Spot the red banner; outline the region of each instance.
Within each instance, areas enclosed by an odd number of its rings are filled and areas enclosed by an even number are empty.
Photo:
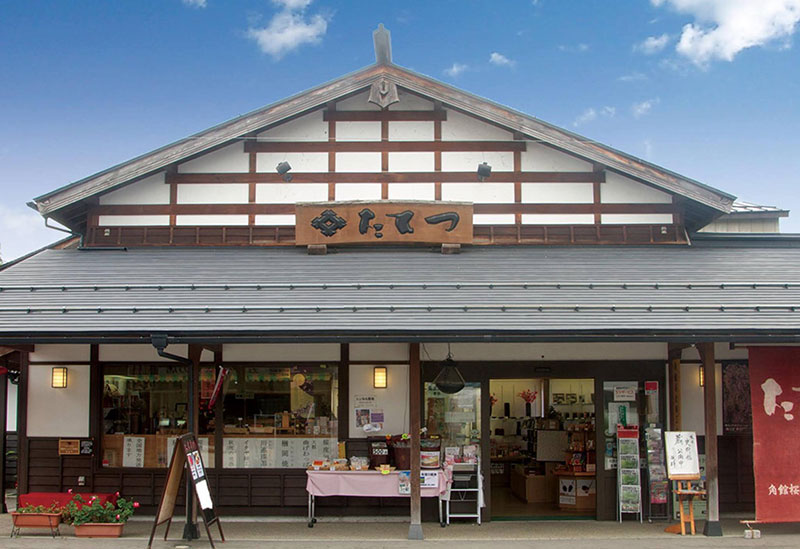
[[[749,347],[750,383],[753,425],[756,517],[760,522],[800,522],[800,348],[790,347]]]

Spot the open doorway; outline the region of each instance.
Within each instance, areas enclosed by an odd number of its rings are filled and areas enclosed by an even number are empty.
[[[491,409],[490,424],[491,504],[492,520],[528,520],[591,518],[596,517],[596,477],[594,379],[529,378],[525,379],[491,379],[489,386]]]

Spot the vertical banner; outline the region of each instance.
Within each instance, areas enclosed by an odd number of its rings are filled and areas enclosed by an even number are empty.
[[[766,522],[800,522],[800,468],[797,463],[800,452],[800,347],[749,347],[750,384],[753,424],[756,519]]]

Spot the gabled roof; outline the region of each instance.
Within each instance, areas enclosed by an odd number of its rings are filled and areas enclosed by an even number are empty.
[[[735,197],[726,193],[530,116],[388,62],[378,63],[216,126],[33,199],[41,215],[58,218],[57,212],[95,195],[106,192],[137,179],[141,178],[252,133],[310,111],[324,107],[327,103],[367,88],[377,81],[384,78],[407,90],[520,133],[531,139],[546,143],[668,192],[687,198],[700,206],[707,223],[716,215],[729,212]]]

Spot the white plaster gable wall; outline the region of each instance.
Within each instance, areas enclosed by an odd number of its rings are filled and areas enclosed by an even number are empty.
[[[338,152],[336,155],[336,171],[341,172],[354,173],[377,172],[381,171],[381,152]]]
[[[320,109],[311,113],[271,128],[262,132],[257,135],[258,140],[263,141],[278,141],[282,140],[291,141],[328,141],[328,123],[323,120],[323,110]]]
[[[442,200],[451,201],[457,201],[479,203],[514,203],[514,183],[445,183],[441,185],[442,193]]]
[[[601,214],[601,224],[672,224],[673,220],[672,214]]]
[[[558,171],[589,172],[593,170],[591,162],[586,161],[565,153],[556,150],[551,147],[538,143],[528,141],[525,151],[521,152],[521,167],[523,171]]]
[[[290,203],[314,201],[326,201],[328,196],[328,185],[324,183],[314,184],[257,184],[256,189],[256,203]]]
[[[377,121],[336,121],[336,141],[381,141],[381,122]]]
[[[508,131],[461,113],[452,109],[447,109],[447,120],[442,122],[442,140],[446,141],[461,140],[498,140],[507,141],[512,139],[513,134]]]
[[[377,183],[340,183],[335,186],[335,200],[339,201],[358,200],[380,200],[382,193],[381,184]]]
[[[339,361],[341,357],[339,344],[331,343],[327,344],[304,344],[300,345],[290,344],[223,344],[223,360],[233,362],[279,362],[302,361],[315,361],[326,362]]]
[[[176,226],[244,226],[248,225],[249,217],[246,213],[241,215],[176,215]]]
[[[409,368],[407,364],[387,365],[387,388],[383,389],[373,388],[373,365],[365,364],[351,364],[349,372],[349,387],[348,412],[349,432],[351,438],[363,438],[377,434],[399,434],[408,432],[409,427],[408,380]],[[375,396],[375,409],[383,409],[385,420],[382,431],[368,435],[355,424],[354,399],[358,396]],[[402,399],[397,397],[403,395]]]
[[[401,89],[399,89],[398,92],[399,103],[395,103],[389,107],[389,110],[416,110],[429,111],[434,109],[434,103],[431,101],[419,96]]]
[[[240,141],[233,144],[203,155],[193,160],[178,165],[178,173],[224,173],[247,172],[249,168],[249,155],[244,152],[244,143]]]
[[[388,126],[389,130],[388,136],[390,141],[434,141],[434,122],[430,121],[390,121]]]
[[[336,109],[340,111],[374,111],[381,110],[378,105],[368,102],[369,94],[369,90],[340,101],[336,102]]]
[[[98,218],[98,225],[107,227],[122,226],[169,226],[169,215],[100,215]]]
[[[573,224],[594,224],[594,214],[521,214],[521,223],[525,225],[550,225]]]
[[[85,437],[89,435],[90,369],[89,365],[68,365],[68,387],[61,389],[51,388],[51,378],[52,366],[43,364],[31,364],[28,370],[27,436],[32,437]]]
[[[515,214],[473,214],[473,225],[511,225],[515,224]]]
[[[324,152],[308,152],[304,153],[284,152],[276,152],[274,153],[257,153],[256,158],[256,170],[259,172],[276,172],[276,167],[280,162],[287,161],[291,166],[293,172],[300,173],[320,173],[328,171],[328,154]]]
[[[233,184],[226,183],[222,184],[181,184],[177,185],[177,204],[244,204],[248,203],[248,196],[249,188],[248,184]]]
[[[389,184],[388,189],[388,198],[391,200],[435,200],[435,183],[401,183],[399,184]]]
[[[296,218],[295,215],[286,214],[284,215],[256,215],[254,221],[256,226],[295,226],[296,222]]]
[[[142,205],[160,205],[169,204],[170,196],[170,191],[169,186],[165,184],[165,177],[164,173],[159,173],[146,178],[116,190],[100,196],[99,201],[99,205],[127,205],[131,204]]]
[[[479,163],[487,162],[492,168],[492,172],[504,172],[513,171],[513,153],[502,151],[453,151],[451,152],[442,152],[442,171],[457,171],[476,172]]]
[[[593,183],[521,183],[521,199],[522,203],[542,204],[560,204],[593,203]]]
[[[390,172],[430,172],[434,171],[434,152],[390,152],[388,155],[388,167]]]
[[[651,203],[668,204],[672,202],[671,195],[607,170],[606,173],[606,182],[601,185],[601,202],[608,204],[641,203]]]

